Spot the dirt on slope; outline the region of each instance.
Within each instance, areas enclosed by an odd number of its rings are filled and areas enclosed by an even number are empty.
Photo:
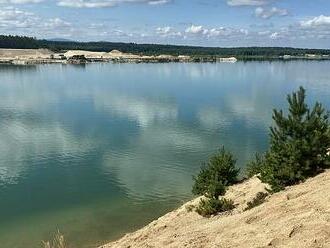
[[[265,191],[265,186],[255,177],[240,184],[231,187],[225,197],[232,199],[237,205],[236,209],[230,213],[224,214],[209,218],[203,218],[194,211],[189,211],[191,205],[197,205],[199,198],[192,201],[154,221],[147,226],[116,241],[103,246],[101,248],[117,248],[128,247],[132,248],[171,247],[175,248],[188,247],[236,248],[259,247],[281,247],[290,248],[319,247],[330,248],[330,171],[327,171],[299,185],[289,187],[284,191],[269,196],[263,204],[250,210],[244,211],[247,202],[252,200],[258,192]]]

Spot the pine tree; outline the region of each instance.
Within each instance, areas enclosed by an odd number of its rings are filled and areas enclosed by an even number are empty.
[[[194,179],[195,182],[193,186],[192,192],[196,195],[202,195],[206,197],[200,200],[199,204],[196,209],[197,213],[203,216],[208,217],[217,213],[231,210],[235,207],[233,201],[225,199],[223,197],[219,199],[219,197],[224,195],[228,186],[232,185],[237,182],[237,177],[240,169],[235,168],[236,161],[231,153],[226,151],[223,146],[222,149],[216,154],[212,156],[209,160],[201,169],[198,175]]]
[[[320,103],[317,102],[311,111],[305,101],[306,94],[304,88],[300,87],[299,91],[293,93],[287,97],[289,105],[289,112],[286,117],[282,111],[274,110],[273,119],[276,125],[270,129],[270,148],[265,157],[265,162],[261,169],[261,179],[272,186],[272,190],[277,191],[288,185],[292,185],[304,180],[309,177],[314,175],[329,167],[330,163],[327,151],[330,146],[330,130],[328,114]]]
[[[197,177],[194,177],[195,184],[193,186],[193,190],[192,190],[195,195],[203,195],[210,198],[218,199],[219,196],[224,195],[227,186],[234,184],[237,180],[239,169],[235,168],[236,161],[231,153],[226,151],[223,147],[218,153],[212,156],[209,160],[201,169]]]

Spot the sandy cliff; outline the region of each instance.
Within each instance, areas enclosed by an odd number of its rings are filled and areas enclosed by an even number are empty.
[[[286,247],[298,248],[309,247],[330,247],[330,171],[326,172],[308,180],[300,185],[289,187],[284,191],[269,196],[263,204],[250,210],[244,211],[247,202],[251,200],[260,191],[264,191],[264,186],[256,177],[232,187],[227,192],[226,197],[233,199],[238,206],[232,213],[221,215],[207,219],[200,216],[193,211],[188,211],[190,205],[196,205],[199,198],[187,203],[178,209],[165,215],[147,226],[112,243],[102,246],[102,248],[132,247],[146,248],[157,247],[236,247]]]

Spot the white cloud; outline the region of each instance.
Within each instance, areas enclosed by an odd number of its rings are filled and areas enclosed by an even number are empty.
[[[213,28],[207,31],[208,35],[212,37],[214,36],[218,36],[226,33],[226,29],[222,27],[218,28]]]
[[[167,34],[171,32],[172,32],[173,28],[172,28],[168,26],[164,27],[159,27],[156,29],[157,33],[162,34]]]
[[[46,22],[44,24],[45,27],[54,29],[55,28],[60,28],[71,27],[71,23],[65,21],[59,18],[54,18],[50,19]]]
[[[206,30],[205,33],[208,37],[214,37],[225,36],[238,35],[236,34],[243,35],[248,35],[249,33],[249,31],[245,29],[235,29],[229,28],[222,27],[218,28],[214,28]]]
[[[159,5],[166,4],[172,1],[170,0],[152,0],[147,2],[149,3],[147,4],[154,5]]]
[[[273,1],[271,0],[227,0],[227,4],[231,6],[259,6],[268,4]]]
[[[42,39],[51,36],[55,36],[68,37],[67,35],[71,33],[73,28],[71,23],[67,22],[62,19],[57,17],[48,19],[43,18],[33,13],[26,11],[13,7],[5,7],[0,10],[0,32],[8,34],[13,34],[35,36],[42,35]]]
[[[268,19],[274,16],[287,16],[289,13],[287,9],[282,9],[275,7],[269,8],[271,9],[266,9],[262,7],[259,7],[255,9],[255,16],[260,18],[267,19]]]
[[[279,39],[281,37],[279,32],[275,32],[273,33],[269,36],[270,38],[271,39],[276,40],[274,39]]]
[[[95,1],[77,0],[60,0],[58,3],[58,5],[63,7],[82,8],[98,8],[113,7],[117,5],[117,3],[113,1]]]
[[[195,34],[199,34],[205,32],[205,28],[204,30],[203,26],[198,26],[192,25],[185,30],[186,33]]]
[[[329,26],[330,26],[330,16],[328,16],[320,15],[320,16],[312,18],[312,19],[304,21],[301,21],[300,24],[303,27],[307,28],[312,27]]]
[[[237,29],[221,27],[215,28],[206,28],[200,25],[199,26],[193,25],[189,26],[191,27],[186,28],[185,33],[188,34],[193,35],[197,35],[208,38],[223,37],[227,37],[239,35],[247,35],[249,34],[248,30],[244,29]]]
[[[271,33],[269,30],[264,30],[266,31],[259,31],[258,34],[259,35],[261,36],[268,35]]]
[[[30,27],[34,25],[38,22],[38,17],[36,17],[33,13],[25,11],[20,10],[16,8],[10,7],[5,7],[7,8],[0,9],[0,27],[5,28],[26,28]]]
[[[0,4],[22,4],[37,3],[43,2],[45,0],[0,0]]]
[[[182,33],[178,31],[175,31],[174,28],[167,26],[163,27],[159,27],[156,29],[156,33],[161,36],[164,37],[171,37],[182,36]]]
[[[173,0],[59,0],[57,4],[60,6],[64,7],[79,8],[102,8],[113,7],[123,3],[146,3],[150,5],[160,5],[169,3]]]

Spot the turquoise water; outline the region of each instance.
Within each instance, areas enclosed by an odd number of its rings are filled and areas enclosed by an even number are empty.
[[[192,175],[197,172],[202,162],[222,145],[234,153],[241,168],[256,151],[266,150],[272,108],[285,106],[285,95],[301,85],[306,86],[309,101],[320,100],[330,109],[330,62],[297,61],[293,62],[253,62],[228,64],[90,64],[85,66],[63,65],[17,66],[0,66],[0,248],[27,248],[40,247],[41,240],[46,240],[59,228],[73,247],[94,247],[140,227],[191,198]]]

